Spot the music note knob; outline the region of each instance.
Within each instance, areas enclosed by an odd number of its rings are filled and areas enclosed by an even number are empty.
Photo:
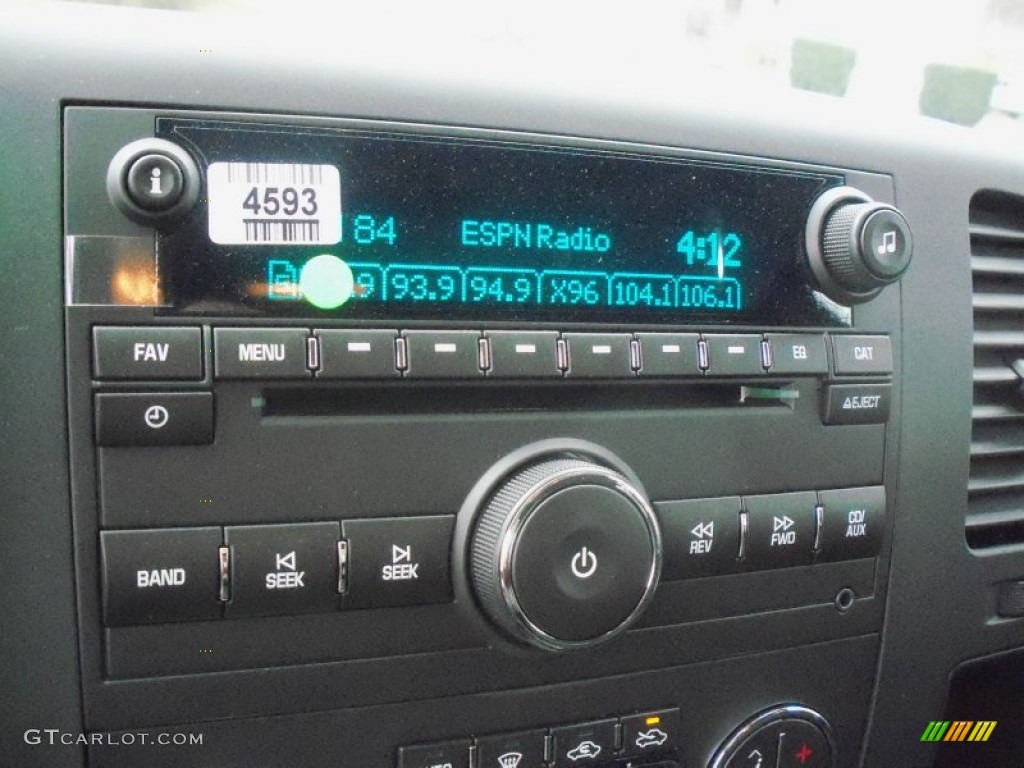
[[[913,240],[909,225],[903,215],[893,206],[876,202],[860,191],[849,187],[839,187],[824,193],[812,207],[806,231],[806,247],[808,262],[818,288],[830,297],[845,304],[861,303],[875,297],[886,286],[899,279],[908,268],[913,253]]]

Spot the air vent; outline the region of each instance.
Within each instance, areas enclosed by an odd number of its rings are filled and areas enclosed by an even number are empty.
[[[970,204],[970,235],[973,282],[974,352],[972,430],[967,539],[972,549],[1024,542],[1024,350],[1024,198],[987,190],[976,194]]]

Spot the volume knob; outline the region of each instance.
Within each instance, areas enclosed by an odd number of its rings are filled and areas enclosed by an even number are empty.
[[[895,207],[873,201],[858,190],[844,187],[829,191],[816,202],[810,214],[807,230],[807,252],[809,263],[819,288],[830,297],[847,304],[861,303],[874,297],[887,285],[899,279],[909,266],[913,250],[913,240],[909,225],[903,215]]]
[[[656,516],[644,492],[619,472],[586,459],[564,455],[539,460],[510,475],[491,495],[477,519],[471,539],[470,575],[478,603],[494,624],[519,641],[552,651],[586,647],[608,640],[625,630],[640,614],[653,595],[661,568],[661,536]]]

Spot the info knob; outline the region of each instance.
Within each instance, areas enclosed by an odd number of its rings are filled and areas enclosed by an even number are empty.
[[[828,296],[845,304],[862,303],[874,297],[887,285],[899,279],[908,268],[913,252],[913,240],[909,225],[899,210],[887,204],[876,202],[860,191],[849,187],[840,187],[828,191],[816,201],[809,215],[806,237],[808,262],[819,288]]]
[[[487,499],[476,521],[471,538],[470,561],[471,581],[480,606],[496,625],[517,640],[549,651],[588,647],[610,639],[628,628],[647,606],[660,576],[662,553],[660,529],[654,511],[643,490],[618,471],[584,458],[556,456],[538,460],[509,475]]]

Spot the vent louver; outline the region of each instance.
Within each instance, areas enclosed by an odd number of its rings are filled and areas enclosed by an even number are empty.
[[[1024,380],[1024,198],[987,190],[976,194],[970,204],[970,236],[973,283],[974,349],[972,430],[967,529],[967,542],[973,549],[1024,542],[1024,391],[1021,387]]]

